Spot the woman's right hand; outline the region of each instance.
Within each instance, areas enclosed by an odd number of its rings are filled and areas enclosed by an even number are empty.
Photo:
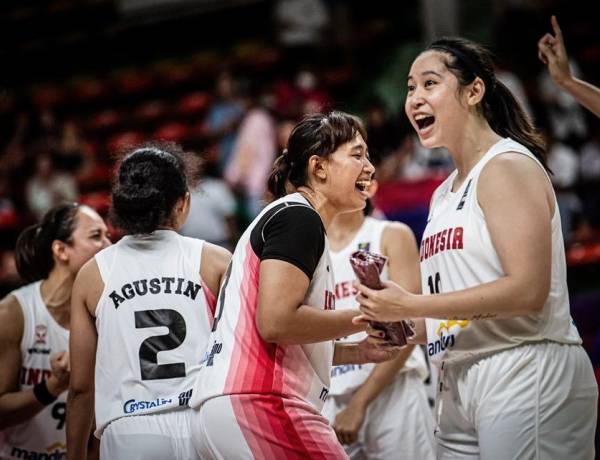
[[[46,382],[49,392],[55,396],[57,396],[68,389],[70,374],[70,364],[68,351],[61,351],[63,352],[56,353],[50,356],[50,364],[52,373]]]

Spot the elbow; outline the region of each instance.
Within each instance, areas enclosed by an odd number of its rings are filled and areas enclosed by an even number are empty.
[[[550,290],[550,282],[546,283],[541,283],[537,285],[530,284],[528,288],[522,288],[523,296],[521,304],[522,308],[524,314],[534,314],[539,313],[543,310],[548,298]]]
[[[260,336],[265,342],[270,343],[277,344],[281,343],[281,340],[283,335],[281,329],[276,325],[275,321],[264,318],[257,317],[256,324],[257,329]]]

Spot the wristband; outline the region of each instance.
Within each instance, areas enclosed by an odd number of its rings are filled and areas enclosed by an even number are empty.
[[[46,406],[54,402],[57,398],[57,396],[52,395],[49,391],[45,380],[43,380],[39,383],[33,386],[33,391],[34,395],[39,402],[45,406]]]

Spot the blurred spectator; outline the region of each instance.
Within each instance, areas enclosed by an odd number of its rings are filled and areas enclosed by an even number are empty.
[[[497,67],[496,74],[497,79],[507,87],[520,103],[530,117],[532,117],[533,113],[523,84],[522,83],[520,78],[512,71],[506,68]]]
[[[83,151],[84,145],[78,128],[74,121],[70,120],[63,123],[57,147],[57,151],[55,158],[57,168],[76,175],[78,174],[83,165],[84,155]]]
[[[217,151],[219,169],[222,173],[229,162],[236,136],[236,130],[243,115],[243,107],[240,101],[236,99],[235,88],[235,82],[229,72],[223,72],[217,77],[216,88],[217,99],[209,110],[206,119],[206,131],[209,136],[219,139],[218,152]]]
[[[576,217],[581,214],[582,208],[581,202],[575,191],[575,186],[578,180],[579,168],[579,158],[576,152],[569,146],[559,142],[555,142],[551,136],[547,136],[548,167],[554,172],[551,176],[551,181],[555,189],[557,201],[560,213],[563,237],[566,242],[571,241]]]
[[[46,150],[40,150],[35,157],[35,174],[27,181],[25,193],[28,207],[33,214],[39,219],[52,207],[66,201],[75,201],[78,195],[77,186],[72,176],[63,173],[55,169],[53,156]]]
[[[581,147],[580,175],[581,179],[581,184],[580,188],[583,201],[583,208],[585,223],[588,227],[586,236],[590,239],[598,239],[600,236],[600,120],[596,119],[592,130],[593,137]]]
[[[287,59],[291,65],[301,65],[311,62],[315,62],[319,45],[321,45],[323,38],[322,34],[330,20],[328,10],[322,0],[277,0],[275,7],[275,16],[280,44],[286,49]]]
[[[367,104],[365,122],[366,120],[369,153],[372,161],[378,162],[392,152],[400,148],[402,144],[412,129],[404,116],[399,122],[391,118],[383,102],[379,98],[375,98]]]
[[[324,112],[331,108],[331,98],[329,94],[325,89],[321,87],[319,78],[312,70],[306,69],[301,69],[294,77],[293,83],[284,79],[277,80],[274,85],[274,108],[280,114],[287,117],[298,118],[307,114]]]
[[[276,157],[282,153],[283,149],[287,148],[289,137],[296,123],[297,122],[293,119],[283,117],[278,123],[277,128],[277,148],[277,153]]]
[[[246,210],[251,221],[258,214],[264,205],[264,198],[267,180],[275,157],[277,138],[275,121],[272,116],[264,101],[266,94],[251,96],[248,109],[239,129],[230,162],[227,166],[224,176],[227,182],[233,187],[240,192],[244,199]]]
[[[182,235],[203,239],[207,241],[230,249],[234,247],[237,236],[237,227],[235,222],[236,202],[234,196],[226,182],[220,178],[205,174],[201,179],[199,184],[191,193],[190,211],[187,219],[180,231]]]

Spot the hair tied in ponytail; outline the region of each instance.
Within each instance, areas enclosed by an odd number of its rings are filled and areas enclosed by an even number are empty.
[[[290,161],[290,158],[289,153],[287,148],[285,149],[284,149],[282,153],[282,157],[285,163],[286,163],[291,167],[293,167],[294,163],[293,161]]]

